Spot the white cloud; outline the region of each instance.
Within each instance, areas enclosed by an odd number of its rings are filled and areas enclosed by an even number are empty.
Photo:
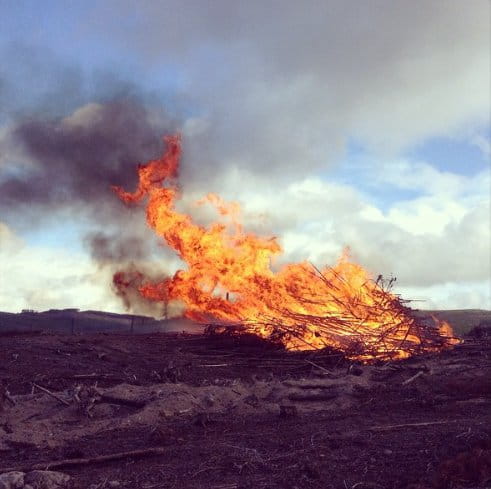
[[[286,252],[280,262],[309,260],[320,266],[334,264],[344,246],[350,246],[354,258],[375,274],[396,275],[402,290],[416,291],[426,297],[435,289],[432,305],[448,306],[452,301],[459,306],[469,297],[473,307],[489,307],[491,298],[482,292],[489,289],[491,270],[489,251],[491,243],[490,232],[491,215],[486,173],[472,178],[438,171],[427,164],[415,163],[408,183],[404,180],[410,173],[411,163],[408,159],[404,165],[394,163],[391,174],[386,180],[394,184],[393,188],[407,185],[415,189],[424,189],[426,194],[402,201],[395,201],[379,209],[370,197],[351,187],[309,176],[289,184],[273,182],[267,177],[262,179],[255,175],[238,174],[232,171],[223,177],[224,198],[235,199],[242,203],[246,229],[265,235],[277,235]],[[380,188],[387,189],[387,183],[379,181]],[[473,296],[471,284],[477,284]],[[387,162],[383,167],[390,167],[392,162]]]
[[[212,2],[171,0],[163,2],[142,0],[136,13],[133,2],[119,1],[102,3],[87,26],[87,35],[98,35],[130,56],[142,60],[142,70],[164,70],[169,65],[180,74],[179,92],[206,122],[185,144],[191,166],[183,169],[186,180],[220,180],[224,168],[234,165],[279,179],[302,175],[336,161],[347,139],[354,137],[376,150],[393,152],[435,136],[453,137],[473,126],[488,123],[490,102],[489,43],[489,3],[484,0],[469,0],[464,8],[459,0],[426,0],[423,8],[415,2],[383,0],[353,3],[342,0],[316,1],[231,2],[222,0]],[[129,17],[135,20],[130,30],[122,20]]]
[[[412,300],[411,307],[421,309],[491,309],[491,282],[488,280],[486,281],[464,282],[460,281],[450,282],[424,287],[399,287],[398,290],[406,300]]]
[[[486,159],[487,158],[489,162],[489,160],[491,156],[491,142],[490,138],[479,134],[477,134],[472,137],[470,141],[471,143],[472,144],[480,149]]]
[[[473,176],[466,176],[439,170],[429,164],[424,162],[401,159],[397,159],[378,165],[378,171],[371,175],[377,181],[390,184],[399,188],[419,191],[424,194],[443,194],[448,196],[467,193],[482,189],[490,180],[489,171],[484,171]]]
[[[288,184],[233,169],[223,174],[223,198],[241,202],[245,229],[263,235],[277,235],[286,252],[277,265],[291,261],[309,260],[320,266],[334,264],[345,246],[350,246],[354,260],[359,262],[375,275],[395,275],[398,279],[397,291],[412,299],[424,299],[426,303],[415,307],[450,308],[491,307],[489,293],[491,270],[490,255],[490,222],[489,195],[485,184],[472,183],[470,178],[437,171],[429,166],[417,163],[409,185],[418,189],[425,188],[427,194],[380,208],[365,194],[353,187],[309,176]],[[2,275],[10,278],[8,287],[1,294],[0,309],[14,310],[22,308],[72,307],[121,310],[120,303],[110,296],[109,277],[101,276],[86,256],[73,255],[61,250],[28,247],[4,225],[0,228]],[[196,190],[188,194],[184,188],[184,200],[180,206],[206,223],[213,215],[209,208],[197,207],[192,203],[204,195]],[[397,187],[407,176],[411,161],[403,165],[394,164],[388,180]],[[161,259],[170,266],[179,266],[167,253]],[[48,264],[57,262],[55,275]]]
[[[387,216],[389,222],[393,225],[416,236],[429,236],[433,235],[440,236],[447,226],[463,218],[466,214],[468,210],[462,203],[457,202],[450,198],[444,199],[440,197],[421,197],[419,198],[394,204],[389,210]]]
[[[58,248],[33,247],[28,245],[4,224],[0,222],[0,310],[17,312],[24,308],[43,310],[50,308],[64,308],[71,307],[83,309],[96,309],[122,311],[121,304],[110,292],[110,277],[99,272],[88,256]]]

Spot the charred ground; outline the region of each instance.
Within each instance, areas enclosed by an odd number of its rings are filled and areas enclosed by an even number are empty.
[[[491,403],[491,338],[481,331],[450,351],[400,362],[367,366],[352,364],[334,352],[289,354],[251,338],[211,337],[170,334],[129,335],[89,334],[85,335],[13,334],[0,336],[0,377],[15,405],[5,398],[0,416],[0,470],[70,459],[96,457],[127,451],[157,447],[160,454],[141,458],[129,456],[110,462],[68,466],[61,469],[73,476],[73,488],[105,488],[113,480],[128,488],[321,488],[364,489],[489,487],[491,479],[491,431],[488,426]],[[99,395],[91,407],[75,401],[74,392],[91,392],[96,382]],[[35,388],[33,382],[69,402],[69,406]]]

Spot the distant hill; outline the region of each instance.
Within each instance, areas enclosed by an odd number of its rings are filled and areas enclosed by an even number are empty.
[[[13,332],[32,332],[45,330],[62,333],[76,333],[107,332],[118,333],[132,331],[136,333],[167,332],[181,332],[198,333],[204,330],[202,326],[185,318],[176,318],[165,320],[146,316],[127,314],[121,314],[94,310],[82,311],[75,309],[52,309],[44,312],[26,311],[19,313],[0,312],[0,333]],[[485,321],[491,323],[491,311],[470,309],[468,310],[418,310],[414,313],[421,317],[434,316],[451,324],[456,335],[462,336],[476,326]]]
[[[477,326],[482,322],[488,322],[491,326],[491,311],[478,309],[461,309],[459,310],[426,310],[416,311],[417,314],[423,316],[433,315],[441,320],[447,321],[452,327],[456,336],[461,336],[467,333],[476,326]]]
[[[87,311],[80,311],[76,309],[53,309],[43,312],[25,311],[18,313],[12,313],[0,312],[0,332],[32,332],[45,330],[62,333],[74,333],[107,332],[117,333],[133,331],[135,333],[168,332],[186,331],[191,332],[200,332],[203,327],[185,318],[174,318],[166,320],[159,320],[152,317],[138,315],[122,314],[91,310]]]

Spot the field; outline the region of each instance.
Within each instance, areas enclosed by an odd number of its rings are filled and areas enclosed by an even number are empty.
[[[173,333],[121,334],[94,333],[76,334],[26,332],[0,335],[0,379],[3,384],[3,409],[0,414],[0,473],[9,470],[54,467],[70,475],[72,488],[212,488],[216,489],[277,488],[389,489],[420,488],[474,488],[491,486],[491,434],[489,413],[491,406],[491,338],[485,334],[469,336],[463,344],[439,354],[369,366],[351,363],[335,352],[309,353],[287,353],[251,337],[205,336]]]

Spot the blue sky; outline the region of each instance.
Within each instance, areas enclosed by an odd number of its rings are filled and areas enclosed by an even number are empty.
[[[489,156],[484,153],[478,146],[470,141],[438,137],[434,137],[410,149],[408,153],[413,159],[429,161],[436,168],[442,171],[446,171],[463,175],[470,175],[475,174],[489,167]],[[489,134],[489,128],[484,127],[481,133]]]
[[[171,117],[184,135],[186,159],[182,179],[187,201],[213,190],[242,203],[249,228],[283,237],[287,260],[305,257],[320,263],[333,261],[343,246],[350,245],[356,258],[372,271],[398,275],[403,288],[419,294],[433,307],[491,307],[489,248],[490,147],[489,94],[489,4],[484,0],[471,0],[464,12],[457,1],[430,0],[422,12],[410,2],[382,0],[372,7],[366,4],[351,6],[340,0],[324,2],[269,2],[181,1],[0,1],[0,102],[0,182],[37,166],[31,157],[11,143],[19,119],[44,118],[64,128],[64,120],[95,119],[108,101],[130,94],[150,108],[152,122]],[[28,275],[10,254],[10,265],[1,272],[20,276],[15,294],[0,289],[0,309],[81,305],[80,293],[91,307],[121,308],[107,290],[106,276],[90,261],[83,239],[94,223],[74,205],[24,216],[10,208],[1,218],[4,242],[15,242],[24,249],[17,259],[34,263]],[[49,272],[40,257],[66,255],[78,256],[79,271],[60,266],[81,277],[71,304],[61,304],[55,290],[45,298],[31,291]],[[413,257],[400,256],[413,248]]]
[[[327,180],[335,181],[352,186],[367,194],[381,209],[388,209],[394,202],[414,199],[426,193],[424,189],[401,188],[390,183],[383,183],[374,178],[374,172],[382,171],[373,160],[377,157],[362,145],[355,142],[348,142],[343,155],[335,169],[329,169],[320,175]],[[465,139],[459,140],[452,138],[434,137],[405,149],[401,154],[411,160],[419,162],[424,162],[440,172],[466,176],[477,176],[489,170],[490,166],[489,156],[475,144]]]

